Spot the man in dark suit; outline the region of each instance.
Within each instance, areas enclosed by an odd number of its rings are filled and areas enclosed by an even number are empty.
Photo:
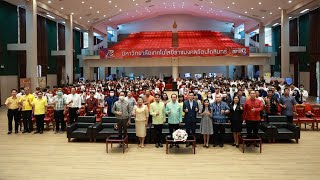
[[[186,100],[183,104],[183,110],[185,113],[185,117],[184,115],[186,126],[186,131],[188,134],[189,135],[192,133],[195,137],[196,131],[196,117],[198,110],[199,112],[199,107],[197,102],[193,99],[194,97],[194,95],[191,91],[188,95],[188,100]],[[189,145],[191,144],[187,144],[187,148]]]

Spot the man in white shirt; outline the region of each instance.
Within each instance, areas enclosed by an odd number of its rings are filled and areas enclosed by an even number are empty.
[[[304,88],[304,85],[302,84],[301,83],[299,87],[300,91],[300,97],[299,101],[302,101],[299,103],[303,103],[307,101],[308,95],[308,90],[307,92]]]
[[[71,90],[71,94],[69,94],[67,98],[67,102],[69,109],[69,123],[71,124],[75,122],[76,120],[77,122],[78,112],[79,108],[81,108],[81,98],[79,94],[76,94],[76,91],[74,87],[72,87]]]
[[[133,109],[133,108],[137,103],[134,97],[132,97],[132,94],[130,90],[128,93],[127,91],[127,96],[123,99],[126,101],[127,101],[131,109]]]

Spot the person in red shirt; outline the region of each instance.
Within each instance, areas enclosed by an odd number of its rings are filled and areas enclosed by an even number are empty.
[[[257,138],[258,136],[258,127],[261,120],[260,113],[263,109],[263,104],[260,100],[256,98],[256,94],[254,90],[250,91],[250,99],[247,99],[244,104],[244,108],[243,119],[244,119],[246,123],[247,133],[247,137],[250,138]],[[254,146],[258,147],[258,143]]]

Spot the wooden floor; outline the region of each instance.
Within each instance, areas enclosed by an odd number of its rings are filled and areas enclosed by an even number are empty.
[[[276,179],[320,179],[320,132],[304,131],[301,133],[302,138],[299,144],[291,143],[264,144],[262,154],[258,154],[258,149],[252,150],[244,154],[237,148],[227,145],[223,148],[214,148],[204,149],[201,144],[197,146],[197,154],[193,155],[191,149],[183,147],[178,150],[172,149],[169,155],[165,154],[165,148],[156,149],[153,145],[147,145],[145,149],[138,148],[136,144],[129,144],[129,148],[124,155],[119,148],[113,148],[109,155],[105,153],[106,148],[104,143],[76,142],[67,143],[66,134],[59,134],[55,135],[52,131],[47,131],[42,135],[27,134],[7,135],[7,127],[6,110],[0,107],[0,180],[17,180],[21,179],[26,180],[43,180],[98,179],[191,179],[195,180],[202,179]]]

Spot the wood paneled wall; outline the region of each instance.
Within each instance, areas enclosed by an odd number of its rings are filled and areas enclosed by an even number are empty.
[[[310,95],[315,96],[317,95],[317,82],[315,81],[316,73],[316,64],[319,60],[320,62],[320,22],[320,8],[317,9],[310,12],[310,39],[309,43],[310,63]]]
[[[37,20],[37,47],[38,61],[38,65],[41,65],[42,69],[42,76],[46,76],[47,75],[48,67],[48,46],[47,33],[46,29],[47,27],[46,18],[43,17],[38,15]]]

